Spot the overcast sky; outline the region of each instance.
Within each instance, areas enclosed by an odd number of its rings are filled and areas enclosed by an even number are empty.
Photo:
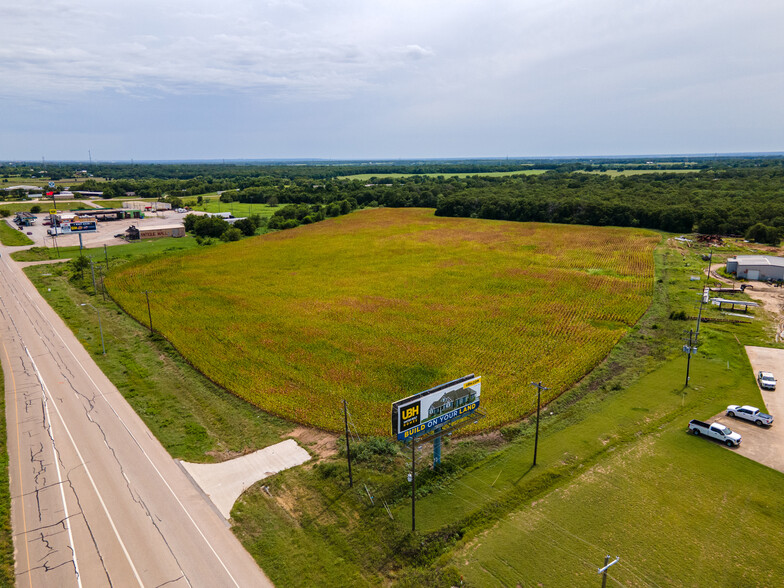
[[[784,3],[780,0],[721,1],[627,0],[344,0],[174,0],[64,0],[0,0],[0,159],[88,159],[88,149],[95,160],[235,158],[419,158],[754,152],[784,151]]]

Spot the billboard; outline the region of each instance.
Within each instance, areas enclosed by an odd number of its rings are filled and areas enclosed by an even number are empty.
[[[480,402],[481,378],[471,374],[392,403],[392,434],[399,440],[405,440],[433,432],[438,428],[469,415],[477,410]]]
[[[97,230],[97,224],[95,220],[84,220],[82,221],[63,222],[60,226],[63,234],[83,233],[96,232]]]

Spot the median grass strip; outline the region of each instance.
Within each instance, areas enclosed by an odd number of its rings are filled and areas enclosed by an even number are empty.
[[[33,242],[24,232],[17,229],[8,224],[4,219],[0,219],[0,242],[6,246],[21,246],[34,244]]]
[[[60,315],[95,359],[97,363],[172,456],[194,462],[219,461],[279,442],[282,436],[294,426],[264,412],[214,385],[196,371],[165,340],[149,334],[149,330],[123,313],[108,299],[92,295],[88,269],[83,280],[72,280],[70,264],[29,266],[25,271],[47,301]],[[102,355],[97,311],[81,303],[91,303],[100,313],[107,354]],[[231,361],[230,356],[224,356],[225,361]]]
[[[11,521],[11,503],[9,473],[9,458],[7,448],[7,440],[5,412],[5,395],[3,371],[0,367],[0,585],[7,586],[13,586],[15,582],[14,567],[14,554]]]

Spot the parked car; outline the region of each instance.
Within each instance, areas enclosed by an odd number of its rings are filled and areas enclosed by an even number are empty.
[[[178,208],[174,211],[178,213],[183,213],[187,212],[186,209],[182,208]]]
[[[690,421],[689,426],[689,430],[696,436],[703,435],[717,440],[724,443],[729,447],[735,446],[736,447],[740,445],[742,439],[741,435],[733,431],[719,422],[715,422],[710,424],[695,419]]]
[[[29,235],[33,235],[33,233],[29,231],[27,231],[26,234]]]
[[[758,426],[767,425],[772,425],[773,421],[773,416],[763,413],[756,407],[745,405],[741,406],[735,405],[731,405],[727,407],[727,416],[743,419],[753,422]]]
[[[760,386],[763,389],[771,390],[775,390],[776,386],[776,380],[773,374],[769,372],[760,371],[757,378]]]

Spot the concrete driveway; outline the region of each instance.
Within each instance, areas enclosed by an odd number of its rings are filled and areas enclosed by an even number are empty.
[[[736,451],[742,455],[784,473],[784,349],[745,346],[750,361],[755,379],[758,371],[770,371],[778,378],[779,384],[776,391],[760,390],[766,407],[758,407],[763,411],[773,415],[775,420],[771,427],[760,427],[748,421],[727,417],[725,412],[719,414],[716,418],[742,435],[743,441]],[[733,402],[740,405],[752,403],[748,400],[740,397]]]

